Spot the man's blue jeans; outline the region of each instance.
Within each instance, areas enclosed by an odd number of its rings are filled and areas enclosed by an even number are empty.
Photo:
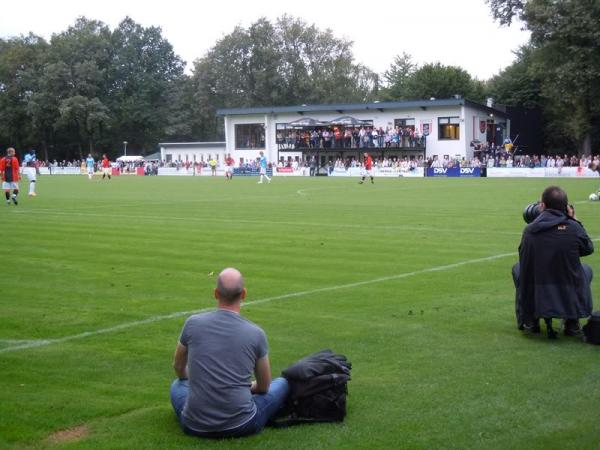
[[[182,423],[182,413],[187,397],[189,390],[189,384],[188,380],[181,380],[177,379],[172,383],[170,391],[171,402],[178,420],[183,430],[188,434],[204,437],[213,438],[236,437],[241,437],[259,433],[271,418],[276,414],[287,398],[289,391],[289,386],[286,378],[275,378],[271,383],[267,394],[254,394],[253,399],[256,405],[257,411],[254,417],[248,422],[239,427],[228,430],[216,432],[198,432],[190,429]]]

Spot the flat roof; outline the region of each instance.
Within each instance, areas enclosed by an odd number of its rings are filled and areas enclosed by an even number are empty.
[[[501,116],[507,117],[506,112],[500,109],[491,107],[462,98],[453,98],[449,99],[437,99],[394,102],[349,103],[312,105],[280,106],[241,108],[226,108],[217,110],[217,116],[260,114],[285,113],[296,113],[301,114],[312,112],[328,112],[333,111],[343,114],[350,111],[365,111],[376,110],[381,112],[393,109],[398,110],[421,109],[425,110],[429,107],[450,106],[467,106],[471,107]]]
[[[218,142],[187,142],[165,143],[158,143],[159,147],[173,147],[177,148],[178,147],[183,148],[187,147],[206,148],[210,148],[221,147],[225,148],[226,144],[223,140]]]

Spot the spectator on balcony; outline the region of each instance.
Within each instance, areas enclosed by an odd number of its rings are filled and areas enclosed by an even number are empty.
[[[322,133],[323,147],[327,149],[327,148],[331,148],[332,133],[327,129],[324,129]]]
[[[350,128],[346,128],[344,132],[344,147],[347,148],[351,148],[352,146],[352,131]]]
[[[337,148],[342,148],[343,146],[343,136],[344,138],[342,131],[339,127],[334,127],[333,136],[334,134],[334,147]]]

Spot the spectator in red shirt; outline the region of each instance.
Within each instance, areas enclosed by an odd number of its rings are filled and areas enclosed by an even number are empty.
[[[371,182],[373,184],[374,184],[374,180],[372,168],[373,166],[373,161],[371,156],[366,152],[364,154],[364,170],[363,175],[360,181],[359,180],[359,184],[363,184],[367,175],[370,176]]]
[[[12,189],[12,201],[14,205],[18,205],[17,196],[19,192],[19,188],[18,184],[19,178],[19,162],[15,155],[15,148],[8,148],[6,152],[6,157],[0,159],[0,172],[2,180],[2,188],[5,192],[6,202],[9,206],[11,202],[11,196],[10,192]]]

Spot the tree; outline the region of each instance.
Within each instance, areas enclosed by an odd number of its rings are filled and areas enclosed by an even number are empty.
[[[88,142],[90,154],[94,152],[94,138],[97,137],[108,124],[110,119],[108,108],[97,98],[90,99],[84,96],[76,95],[62,101],[59,108],[60,116],[57,126],[75,129],[81,139]],[[83,153],[81,145],[79,145],[79,158],[83,160]]]
[[[525,4],[525,0],[487,0],[487,3],[490,5],[494,19],[498,20],[503,25],[510,25],[514,19],[521,19]]]
[[[407,91],[407,86],[408,82],[418,68],[417,64],[412,61],[412,56],[404,52],[402,55],[397,55],[387,71],[383,75],[385,87],[382,91],[381,96],[383,100],[403,100],[408,98]]]
[[[48,44],[42,39],[32,34],[28,35],[5,40],[0,39],[0,142],[3,146],[28,147],[35,143],[35,131],[32,127],[28,114],[28,102],[36,91],[37,79]]]
[[[195,62],[192,82],[196,107],[194,130],[203,138],[214,139],[219,133],[219,125],[214,122],[215,109],[225,107],[248,107],[253,106],[364,101],[372,98],[377,88],[377,76],[367,68],[354,62],[351,42],[334,37],[330,29],[323,31],[296,18],[284,16],[272,23],[263,17],[246,28],[239,26],[220,40],[201,58]]]
[[[508,106],[521,107],[529,109],[539,108],[543,105],[543,101],[541,87],[541,79],[538,73],[532,70],[532,59],[535,49],[529,46],[524,46],[516,54],[517,57],[514,63],[489,80],[487,85],[488,93],[497,102]]]
[[[591,154],[593,137],[600,137],[600,49],[600,30],[597,25],[600,21],[600,2],[586,0],[531,0],[522,2],[507,0],[489,0],[493,15],[503,24],[510,24],[515,17],[523,21],[527,29],[531,31],[531,42],[532,50],[530,70],[540,80],[541,94],[545,101],[545,115],[553,125],[570,136],[581,152]]]
[[[115,118],[112,129],[112,143],[128,140],[132,149],[153,149],[159,140],[170,136],[169,130],[175,135],[181,134],[182,127],[178,127],[173,121],[173,112],[181,103],[181,96],[176,93],[182,86],[184,63],[174,52],[170,43],[162,37],[162,30],[158,27],[144,28],[127,16],[113,32],[111,37],[112,59],[108,74],[109,83],[107,104]]]
[[[419,68],[406,80],[405,93],[405,98],[416,99],[433,98],[449,98],[455,95],[480,100],[475,84],[469,73],[460,67],[452,66],[445,66],[439,63],[426,64]]]

